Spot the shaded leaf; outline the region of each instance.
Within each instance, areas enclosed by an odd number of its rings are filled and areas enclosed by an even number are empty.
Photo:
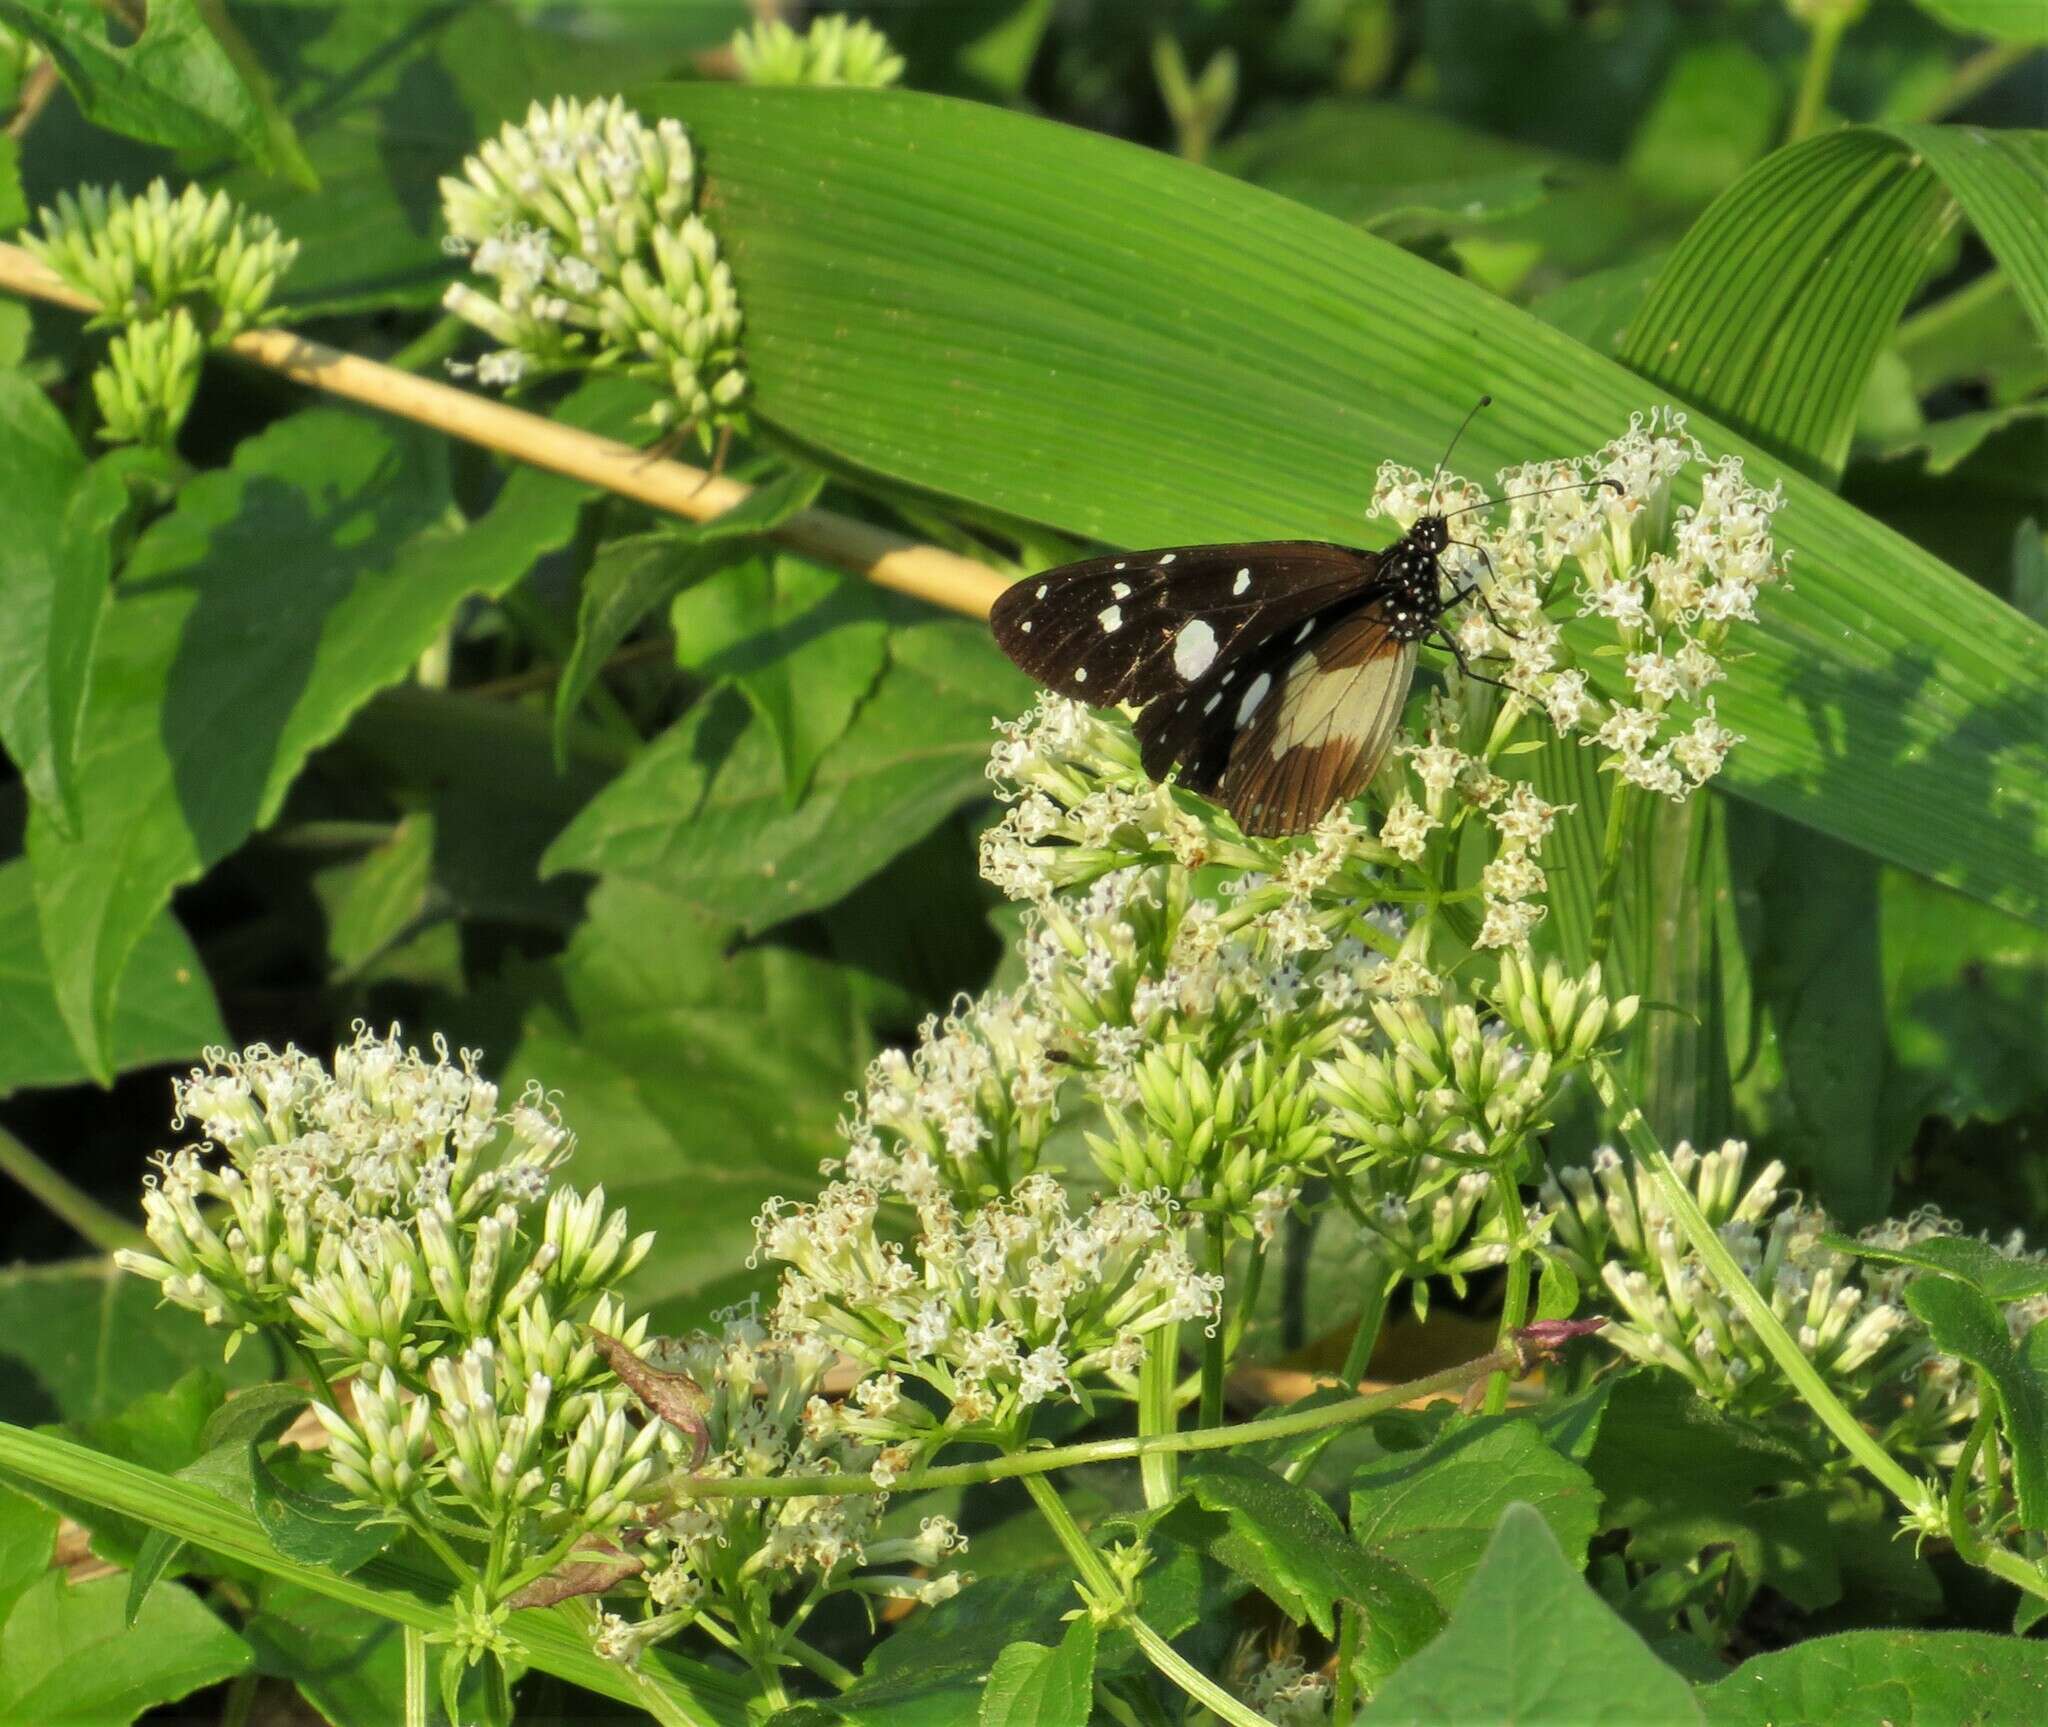
[[[1083,1613],[1071,1621],[1057,1648],[1025,1641],[1007,1645],[988,1674],[981,1696],[978,1719],[981,1727],[1087,1727],[1092,1717],[1096,1630],[1092,1619]]]
[[[2021,1527],[2038,1530],[2048,1526],[2048,1374],[2028,1358],[2014,1341],[2002,1311],[1978,1289],[1940,1274],[1916,1279],[1904,1291],[1904,1302],[1926,1324],[1935,1347],[1970,1363],[1993,1394],[1999,1407],[2002,1433],[2011,1456],[2013,1485]]]
[[[430,812],[408,814],[395,825],[389,838],[353,862],[321,871],[313,884],[326,912],[329,961],[343,978],[358,973],[410,932],[430,907],[437,826]]]
[[[1967,1237],[1931,1237],[1916,1243],[1897,1247],[1874,1244],[1850,1236],[1825,1236],[1824,1243],[1840,1251],[1874,1261],[1917,1266],[1968,1286],[1994,1303],[2012,1303],[2048,1291],[2048,1264],[2010,1258],[1982,1239]]]
[[[1790,1721],[1883,1721],[1890,1727],[1997,1727],[2038,1717],[2048,1686],[2048,1648],[2039,1642],[1966,1631],[1872,1631],[1817,1638],[1748,1660],[1730,1676],[1696,1693],[1711,1727],[1759,1727]]]
[[[324,1566],[346,1576],[395,1543],[402,1531],[394,1524],[366,1522],[363,1511],[343,1508],[345,1492],[316,1465],[289,1446],[272,1459],[252,1445],[245,1447],[252,1490],[250,1505],[278,1552],[303,1564]]]
[[[1633,1727],[1640,1723],[1678,1724],[1702,1718],[1685,1684],[1599,1599],[1560,1550],[1541,1516],[1529,1507],[1510,1505],[1443,1634],[1390,1678],[1359,1717],[1362,1727],[1391,1727],[1395,1723],[1556,1723],[1558,1727]]]
[[[793,812],[785,805],[780,754],[766,726],[749,722],[737,697],[707,699],[659,739],[582,813],[546,855],[547,870],[584,870],[646,883],[751,932],[832,903],[923,837],[959,805],[985,794],[991,719],[1028,705],[1031,685],[1002,657],[979,626],[936,619],[899,628],[889,638],[887,668],[845,732],[818,762],[810,792]]]
[[[219,152],[271,166],[273,151],[269,123],[225,51],[209,30],[195,0],[151,0],[140,35],[123,47],[109,37],[109,14],[94,0],[0,0],[0,21],[44,47],[84,115],[96,125],[147,142],[172,148]]]

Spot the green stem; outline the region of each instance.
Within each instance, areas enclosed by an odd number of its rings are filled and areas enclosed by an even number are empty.
[[[409,1505],[404,1508],[408,1514],[407,1521],[409,1526],[441,1561],[453,1578],[465,1585],[473,1585],[479,1581],[477,1572],[433,1526],[432,1521],[415,1506]]]
[[[1140,1369],[1137,1415],[1140,1438],[1148,1441],[1169,1439],[1177,1433],[1178,1419],[1177,1387],[1180,1325],[1176,1322],[1154,1330],[1146,1339],[1146,1354]],[[1170,1503],[1178,1494],[1177,1454],[1170,1448],[1162,1447],[1141,1456],[1141,1480],[1147,1508],[1156,1509]]]
[[[1960,63],[1913,117],[1922,121],[1940,120],[2021,65],[2034,52],[2036,44],[2027,40],[1989,44]]]
[[[1331,1727],[1349,1727],[1353,1717],[1356,1689],[1355,1669],[1362,1628],[1360,1612],[1354,1603],[1339,1601],[1338,1607],[1339,1618],[1335,1681],[1331,1713]]]
[[[1642,1163],[1650,1170],[1667,1209],[1724,1294],[1742,1313],[1797,1392],[1854,1459],[1917,1518],[1932,1511],[1935,1501],[1927,1486],[1898,1463],[1841,1402],[1745,1274],[1698,1207],[1621,1081],[1601,1056],[1591,1057],[1587,1068],[1597,1093]]]
[[[1264,1720],[1188,1663],[1172,1649],[1169,1642],[1130,1608],[1120,1616],[1147,1657],[1160,1672],[1233,1727],[1268,1727]],[[1040,1474],[1025,1477],[1025,1487],[1095,1600],[1104,1604],[1116,1599],[1120,1588],[1105,1561],[1075,1520],[1056,1488]]]
[[[1219,1294],[1217,1315],[1204,1339],[1198,1424],[1204,1430],[1222,1425],[1224,1380],[1226,1365],[1226,1329],[1222,1318],[1224,1299]],[[1224,1221],[1220,1215],[1212,1214],[1205,1222],[1204,1233],[1208,1261],[1207,1270],[1221,1280],[1227,1277],[1228,1239]]]
[[[1595,888],[1593,922],[1589,946],[1589,965],[1599,965],[1604,958],[1610,942],[1615,914],[1624,842],[1634,787],[1618,781],[1610,790],[1602,849],[1601,871]]]
[[[1817,129],[1824,106],[1837,49],[1848,24],[1847,18],[1839,13],[1822,13],[1813,23],[1799,87],[1785,140],[1789,144],[1809,136]]]
[[[1338,1377],[1344,1386],[1355,1391],[1366,1372],[1379,1337],[1390,1298],[1386,1267],[1377,1254],[1368,1253],[1363,1273],[1361,1307],[1358,1321]],[[1309,1473],[1327,1445],[1327,1440],[1301,1450],[1281,1469],[1285,1480],[1298,1483]]]
[[[415,1626],[402,1627],[404,1727],[426,1727],[429,1720],[429,1693],[427,1647],[425,1633]]]
[[[1494,1174],[1496,1200],[1502,1209],[1503,1223],[1510,1235],[1510,1247],[1506,1270],[1506,1283],[1498,1339],[1504,1345],[1527,1321],[1531,1285],[1530,1270],[1532,1260],[1523,1223],[1519,1189],[1512,1176],[1503,1168]],[[1504,1370],[1489,1376],[1482,1412],[1493,1416],[1505,1411],[1512,1374]]]
[[[1980,1386],[1981,1413],[1969,1434],[1955,1464],[1947,1500],[1949,1536],[1958,1556],[1973,1566],[1983,1567],[1987,1546],[1966,1514],[1970,1478],[1980,1452],[1993,1433],[1996,1423],[1992,1405]]]
[[[147,1251],[150,1244],[141,1230],[85,1193],[54,1169],[5,1128],[0,1128],[0,1174],[5,1174],[100,1253],[125,1248]]]
[[[396,369],[416,373],[436,366],[451,355],[461,346],[471,327],[462,319],[448,312],[389,357],[384,363]]]
[[[941,1488],[972,1486],[1005,1479],[1033,1479],[1064,1468],[1160,1455],[1220,1450],[1251,1442],[1282,1440],[1356,1424],[1408,1403],[1458,1393],[1500,1369],[1521,1370],[1521,1353],[1512,1343],[1473,1360],[1372,1394],[1275,1417],[1223,1427],[1090,1442],[1043,1450],[1013,1451],[979,1462],[931,1468],[911,1473],[884,1490],[866,1472],[832,1475],[677,1479],[672,1485],[677,1497],[756,1499],[830,1497],[887,1492],[900,1495]]]
[[[843,1692],[857,1682],[858,1675],[851,1670],[799,1638],[791,1636],[784,1643],[785,1652],[810,1671],[822,1678]]]

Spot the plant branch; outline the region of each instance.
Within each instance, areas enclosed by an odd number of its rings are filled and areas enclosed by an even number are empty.
[[[1525,1365],[1523,1350],[1512,1339],[1486,1355],[1420,1379],[1345,1401],[1252,1422],[1143,1437],[1095,1441],[1041,1450],[1013,1452],[986,1460],[914,1471],[884,1488],[865,1474],[754,1477],[686,1478],[672,1484],[677,1497],[762,1499],[908,1493],[944,1487],[969,1486],[1005,1479],[1032,1479],[1063,1468],[1168,1454],[1226,1449],[1240,1444],[1284,1439],[1355,1424],[1413,1401],[1458,1394],[1500,1368],[1518,1371]]]
[[[0,1126],[0,1171],[103,1254],[121,1248],[147,1249],[149,1244],[141,1230],[78,1188],[5,1128]]]
[[[1588,966],[1601,964],[1610,944],[1618,897],[1619,879],[1633,788],[1626,781],[1617,781],[1610,790],[1602,849],[1601,868],[1594,895],[1593,923],[1589,943]]]
[[[1794,144],[1817,130],[1822,113],[1839,43],[1848,26],[1848,18],[1839,12],[1831,10],[1822,13],[1811,24],[1808,48],[1785,142]]]
[[[603,488],[666,513],[701,522],[721,516],[745,500],[753,489],[738,481],[540,416],[274,328],[245,331],[226,344],[227,352],[314,388],[429,427],[531,465]],[[810,508],[787,519],[767,537],[808,556],[967,616],[984,616],[1007,582],[984,564],[831,511]],[[99,309],[19,246],[0,242],[0,288],[93,314]]]

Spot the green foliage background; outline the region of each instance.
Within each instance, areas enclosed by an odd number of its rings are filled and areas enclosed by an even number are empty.
[[[1023,570],[1082,546],[1265,536],[1385,537],[1361,512],[1380,458],[1428,465],[1481,390],[1497,398],[1459,452],[1467,471],[1590,448],[1655,402],[1687,404],[1702,440],[1784,485],[1792,578],[1722,707],[1744,734],[1722,797],[1668,818],[1635,859],[1614,962],[1663,1012],[1635,1080],[1667,1137],[1745,1134],[1852,1222],[1927,1200],[1998,1231],[2045,1221],[2048,622],[2044,69],[2021,6],[1878,3],[1843,36],[1812,135],[1785,146],[1809,36],[1780,5],[992,0],[876,9],[909,64],[905,92],[752,91],[715,78],[738,3],[154,4],[138,41],[80,0],[5,0],[0,22],[49,46],[67,81],[0,155],[0,225],[80,181],[200,180],[272,214],[305,248],[286,290],[292,319],[327,342],[425,371],[452,351],[434,179],[532,98],[619,90],[692,128],[745,308],[757,427],[733,467],[770,487],[744,532],[704,533],[228,365],[214,365],[175,453],[104,452],[82,382],[100,343],[72,314],[0,303],[0,741],[0,1124],[19,1180],[44,1168],[126,1215],[145,1151],[165,1138],[165,1068],[222,1039],[331,1045],[357,1016],[484,1046],[506,1080],[558,1087],[583,1145],[579,1165],[663,1236],[635,1291],[674,1329],[760,1286],[740,1265],[759,1199],[809,1185],[866,1057],[995,972],[1011,922],[973,871],[990,722],[1031,695],[980,630],[776,549],[760,532],[819,495],[835,508]],[[0,1221],[0,1417],[105,1422],[199,1366],[209,1347],[83,1258],[64,1195]],[[265,1661],[343,1720],[287,1652],[333,1606],[266,1594],[271,1629],[133,1689],[136,1707]],[[1168,111],[1151,66],[1161,32],[1197,67],[1234,55],[1237,97],[1221,128]],[[1495,1593],[1575,1583],[1552,1521],[1503,1531]],[[593,385],[530,405],[623,436],[645,401],[625,385]],[[1583,952],[1594,870],[1560,865],[1547,943]],[[1748,1671],[1705,1694],[1712,1719],[1760,1719],[1783,1681]],[[1552,750],[1538,766],[1550,795],[1601,803],[1583,751]]]

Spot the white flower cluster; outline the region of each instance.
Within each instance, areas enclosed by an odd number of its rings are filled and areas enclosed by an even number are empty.
[[[1458,625],[1459,644],[1468,655],[1505,655],[1504,681],[1564,735],[1581,733],[1607,752],[1604,764],[1632,784],[1681,800],[1717,774],[1739,737],[1719,723],[1711,690],[1723,675],[1720,652],[1733,625],[1754,621],[1757,595],[1783,576],[1770,528],[1782,495],[1749,486],[1738,457],[1710,464],[1679,413],[1663,410],[1633,417],[1629,431],[1592,456],[1502,470],[1497,480],[1506,522],[1468,528],[1475,550],[1456,554],[1455,573],[1480,581],[1488,604],[1468,606]],[[1563,592],[1575,600],[1578,615],[1604,620],[1626,668],[1631,700],[1600,700],[1544,609]],[[1479,499],[1463,482],[1439,483],[1391,463],[1381,469],[1373,507],[1405,529],[1428,507],[1455,509]],[[1672,482],[1697,467],[1700,502],[1673,509]]]
[[[165,1298],[233,1331],[229,1349],[258,1327],[278,1329],[331,1379],[353,1377],[353,1398],[316,1401],[334,1477],[363,1504],[398,1513],[456,1503],[545,1544],[623,1524],[662,1472],[660,1424],[629,1425],[629,1396],[599,1360],[585,1325],[634,1343],[644,1334],[607,1291],[651,1246],[596,1189],[587,1194],[550,1182],[571,1141],[537,1088],[507,1110],[468,1052],[453,1063],[438,1043],[431,1057],[361,1027],[328,1067],[294,1048],[215,1052],[176,1087],[176,1125],[194,1124],[210,1143],[158,1154],[142,1201],[151,1252],[120,1252],[121,1267],[158,1284]]]
[[[1797,1395],[1742,1315],[1726,1301],[1665,1210],[1653,1178],[1610,1148],[1601,1148],[1588,1168],[1561,1168],[1544,1181],[1542,1198],[1554,1212],[1553,1249],[1583,1283],[1602,1282],[1622,1312],[1601,1336],[1638,1360],[1681,1373],[1704,1397],[1754,1414],[1796,1401]],[[1744,1272],[1819,1371],[1853,1405],[1881,1382],[1895,1382],[1921,1344],[1907,1310],[1895,1298],[1905,1279],[1875,1266],[1852,1282],[1853,1258],[1825,1244],[1829,1219],[1780,1190],[1784,1167],[1775,1161],[1745,1183],[1746,1144],[1731,1140],[1704,1154],[1682,1141],[1672,1153],[1672,1164]]]
[[[870,25],[835,14],[813,18],[807,31],[801,35],[780,19],[764,20],[734,35],[730,47],[745,82],[761,85],[847,86],[877,88],[894,84],[904,71],[904,60],[893,51],[886,37]]]
[[[100,308],[96,323],[122,324],[92,382],[106,440],[166,445],[176,436],[196,392],[204,352],[263,320],[271,294],[296,257],[299,243],[284,239],[273,221],[216,192],[209,197],[194,186],[174,198],[161,178],[138,197],[93,186],[59,194],[55,206],[40,211],[41,233],[24,230],[20,239],[27,250]]]
[[[1260,1662],[1252,1673],[1236,1687],[1244,1702],[1274,1727],[1326,1727],[1331,1715],[1333,1688],[1327,1676],[1307,1670],[1299,1655],[1290,1653]]]
[[[694,151],[681,123],[666,118],[651,126],[616,97],[588,104],[567,98],[532,106],[523,125],[508,124],[440,185],[450,249],[467,255],[473,271],[493,284],[489,295],[460,282],[449,287],[444,304],[501,344],[475,367],[484,384],[512,385],[531,375],[570,369],[609,369],[647,380],[668,393],[652,417],[658,425],[691,425],[708,441],[711,427],[733,424],[747,384],[738,356],[742,319],[733,279],[709,227],[691,211],[697,185]]]
[[[759,1254],[787,1265],[773,1322],[779,1336],[823,1339],[863,1365],[871,1376],[842,1407],[816,1409],[818,1428],[882,1446],[871,1473],[885,1487],[930,1450],[965,1431],[1007,1435],[1021,1413],[1059,1392],[1088,1404],[1090,1379],[1128,1388],[1141,1365],[1148,1333],[1179,1321],[1215,1323],[1222,1280],[1196,1270],[1174,1226],[1171,1203],[1161,1194],[1107,1196],[1072,1216],[1064,1189],[1049,1174],[1037,1173],[1019,1182],[1011,1195],[961,1215],[944,1193],[929,1193],[917,1207],[918,1234],[907,1251],[877,1231],[882,1194],[855,1182],[834,1183],[812,1204],[769,1203],[757,1221]],[[943,1420],[900,1391],[903,1377],[922,1380],[948,1401]]]

